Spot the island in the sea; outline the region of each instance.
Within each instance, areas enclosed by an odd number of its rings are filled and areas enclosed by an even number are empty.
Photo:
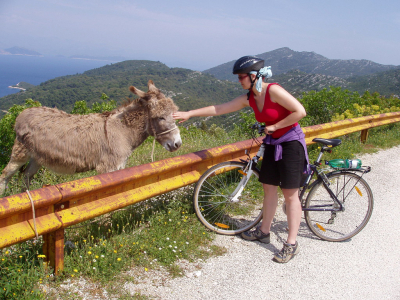
[[[21,82],[17,83],[18,84],[12,86],[8,86],[8,88],[18,89],[22,91],[24,91],[29,88],[32,87],[33,87],[35,86],[31,84],[26,82]]]
[[[35,56],[44,56],[36,51],[18,47],[13,47],[11,48],[10,48],[2,50],[0,48],[0,54],[3,55],[18,55]]]

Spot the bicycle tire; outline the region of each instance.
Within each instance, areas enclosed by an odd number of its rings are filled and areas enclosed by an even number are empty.
[[[350,239],[361,231],[367,224],[372,214],[374,202],[372,192],[366,181],[357,174],[350,172],[333,172],[326,175],[330,183],[329,187],[344,207],[344,211],[339,211],[335,212],[329,211],[304,211],[306,223],[311,231],[320,238],[327,241],[338,242]],[[306,209],[318,208],[341,207],[331,197],[320,179],[310,191],[306,199],[305,206]]]
[[[246,163],[236,162],[223,162],[212,167],[201,176],[195,187],[193,199],[194,209],[199,220],[209,229],[220,234],[227,235],[235,235],[250,229],[256,225],[262,218],[263,192],[262,185],[258,180],[259,174],[257,170],[254,170],[241,194],[233,195],[241,186],[241,181],[244,176],[243,171],[246,166]]]

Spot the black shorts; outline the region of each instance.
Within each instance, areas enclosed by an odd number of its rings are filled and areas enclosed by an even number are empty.
[[[275,161],[274,153],[275,151],[275,146],[271,145],[266,145],[265,153],[263,158],[259,180],[262,183],[282,187],[280,188],[289,189],[298,188],[302,185],[304,178],[303,174],[305,163],[305,155],[303,145],[298,141],[289,141],[281,144],[282,148],[282,159],[278,161]]]

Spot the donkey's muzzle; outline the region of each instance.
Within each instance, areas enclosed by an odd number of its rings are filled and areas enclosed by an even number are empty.
[[[181,147],[182,143],[181,139],[171,142],[167,142],[165,146],[164,146],[168,151],[173,152],[177,150]]]

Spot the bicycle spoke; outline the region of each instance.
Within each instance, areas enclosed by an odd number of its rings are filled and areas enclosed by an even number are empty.
[[[305,216],[307,224],[312,232],[322,239],[330,241],[342,241],[352,237],[362,230],[367,223],[372,213],[373,205],[373,198],[372,193],[367,183],[359,176],[353,173],[346,172],[334,173],[328,176],[330,183],[329,187],[343,206],[342,210],[340,210],[340,205],[330,197],[328,192],[321,181],[313,187],[307,198],[305,208]]]
[[[251,176],[246,186],[246,191],[242,188],[240,188],[243,183],[242,179],[244,175],[239,172],[245,167],[245,164],[237,162],[222,163],[212,168],[203,175],[195,189],[194,202],[195,210],[201,222],[210,229],[223,234],[235,234],[248,229],[255,225],[261,219],[262,195],[262,189],[261,185],[258,181],[258,173],[254,171],[255,176]]]

